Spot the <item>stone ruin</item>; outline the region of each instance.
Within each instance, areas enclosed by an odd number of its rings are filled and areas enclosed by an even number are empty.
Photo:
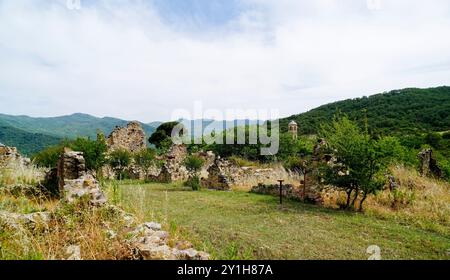
[[[297,175],[288,171],[283,167],[281,165],[270,168],[246,167],[240,167],[229,160],[217,158],[214,162],[208,169],[208,176],[202,180],[202,186],[212,189],[221,190],[229,190],[234,187],[251,187],[260,184],[271,184],[280,180],[284,180],[288,183],[300,182]]]
[[[169,151],[165,157],[165,162],[161,170],[161,171],[157,177],[157,181],[161,182],[168,183],[176,181],[180,181],[187,180],[189,173],[184,165],[184,161],[188,154],[186,145],[172,145]]]
[[[82,152],[76,152],[65,149],[58,162],[57,175],[60,196],[70,203],[75,201],[76,199],[87,196],[91,205],[100,206],[106,204],[106,198],[100,188],[99,184],[92,174],[88,173],[86,169],[85,160]]]
[[[111,133],[107,139],[108,151],[114,151],[119,149],[123,149],[128,151],[132,153],[140,151],[147,148],[146,140],[146,136],[144,130],[139,122],[134,121],[129,123],[126,127],[116,127]]]
[[[9,147],[0,143],[0,167],[5,167],[11,164],[12,163],[16,163],[20,165],[29,165],[31,162],[31,160],[22,156],[15,147]]]
[[[127,226],[131,226],[134,222],[134,218],[119,208],[107,204],[107,200],[94,176],[90,174],[86,171],[84,158],[81,152],[66,151],[60,158],[58,166],[58,175],[62,193],[64,194],[64,199],[70,203],[76,199],[88,195],[91,206],[102,206],[107,207],[120,214],[124,221],[129,221]],[[190,242],[184,241],[179,242],[173,247],[169,247],[169,234],[161,229],[161,225],[154,222],[139,225],[129,232],[131,238],[128,242],[131,249],[132,248],[134,258],[138,259],[147,260],[208,260],[209,256],[207,253],[195,250]],[[79,256],[79,248],[76,248]],[[74,258],[72,254],[69,258]]]
[[[147,148],[145,132],[139,122],[135,121],[128,123],[126,127],[121,127],[117,126],[111,133],[106,140],[108,153],[118,150],[125,150],[131,153],[135,153],[143,150]],[[132,162],[126,171],[127,171],[132,179],[145,179],[145,173],[141,168],[137,166]],[[110,165],[106,165],[102,167],[102,174],[104,178],[111,179],[116,179],[117,175],[117,170],[114,170]]]
[[[69,203],[73,203],[78,199],[84,197],[89,198],[89,207],[102,207],[114,216],[118,216],[124,223],[124,229],[128,234],[130,238],[123,240],[129,249],[133,259],[146,260],[208,260],[210,255],[204,252],[195,250],[192,244],[186,241],[178,241],[173,247],[169,243],[169,233],[162,231],[160,224],[153,222],[144,223],[136,226],[136,221],[134,217],[118,207],[113,205],[108,204],[107,200],[94,176],[87,171],[84,157],[82,153],[65,149],[59,159],[57,168],[48,173],[48,177],[54,176],[53,181],[59,186],[61,199]],[[14,230],[21,231],[25,228],[33,232],[42,228],[47,230],[51,224],[52,219],[56,219],[52,212],[38,212],[30,214],[22,214],[0,211],[0,226],[5,226]],[[71,245],[67,248],[65,260],[81,260],[81,247],[78,245]],[[115,232],[106,229],[105,233],[109,236],[116,236]],[[105,226],[99,223],[99,227]]]
[[[224,191],[230,190],[233,185],[233,182],[231,177],[230,170],[232,166],[229,161],[223,160],[217,158],[211,166],[207,169],[208,176],[202,179],[202,186],[211,189],[219,190]]]
[[[442,171],[440,167],[438,166],[437,162],[433,157],[432,153],[432,149],[423,149],[418,155],[419,161],[420,159],[419,166],[419,172],[421,176],[430,176],[440,178],[442,177]]]

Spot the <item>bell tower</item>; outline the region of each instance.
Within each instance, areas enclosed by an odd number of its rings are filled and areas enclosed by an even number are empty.
[[[292,136],[293,140],[296,140],[298,136],[298,125],[295,121],[291,121],[288,126],[288,130],[289,132]]]

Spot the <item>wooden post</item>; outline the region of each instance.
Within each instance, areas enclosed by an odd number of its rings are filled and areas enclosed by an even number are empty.
[[[280,184],[280,189],[279,187],[280,195],[280,205],[282,205],[282,189],[284,180],[278,180],[278,181]]]

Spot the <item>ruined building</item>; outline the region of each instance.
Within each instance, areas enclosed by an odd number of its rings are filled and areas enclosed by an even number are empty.
[[[12,163],[16,163],[20,165],[26,165],[30,164],[31,160],[22,156],[21,156],[16,147],[9,147],[0,143],[0,167],[3,166],[7,166]]]
[[[112,131],[110,135],[107,139],[108,151],[114,151],[119,149],[123,149],[133,153],[140,151],[147,148],[146,140],[146,136],[144,130],[139,122],[131,122],[125,127],[117,127]]]

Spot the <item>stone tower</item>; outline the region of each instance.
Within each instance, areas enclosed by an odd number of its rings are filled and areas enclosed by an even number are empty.
[[[296,122],[295,121],[291,121],[288,126],[288,130],[290,134],[291,134],[293,139],[296,140],[298,136],[298,126]]]

